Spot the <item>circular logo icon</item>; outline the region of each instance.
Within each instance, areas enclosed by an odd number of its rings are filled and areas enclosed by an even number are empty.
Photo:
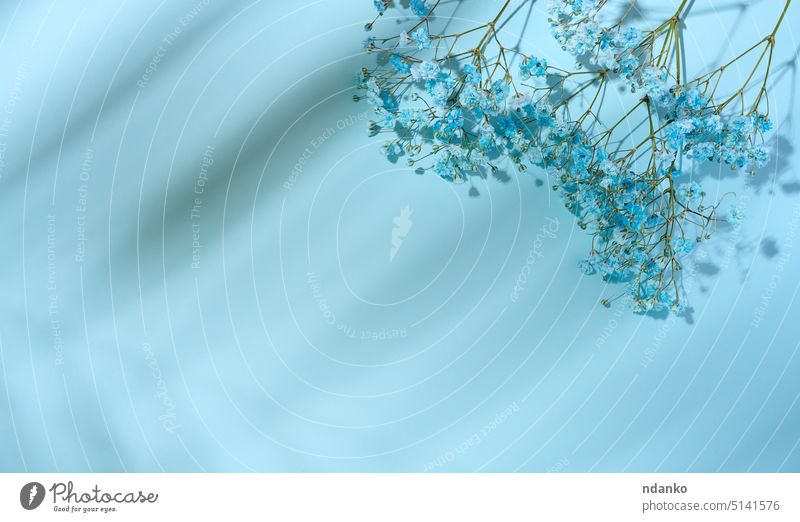
[[[45,488],[41,483],[35,482],[30,482],[22,487],[20,494],[20,502],[23,508],[27,510],[33,510],[40,506],[45,496]]]

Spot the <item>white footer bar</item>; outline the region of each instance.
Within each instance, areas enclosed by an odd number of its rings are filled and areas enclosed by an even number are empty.
[[[577,521],[674,521],[800,521],[800,475],[796,474],[0,474],[0,520],[106,520],[120,522],[130,520],[259,520],[404,521]]]

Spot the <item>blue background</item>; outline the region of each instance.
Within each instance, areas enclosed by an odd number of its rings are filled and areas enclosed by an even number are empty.
[[[576,268],[589,243],[539,172],[524,172],[455,186],[380,157],[380,140],[367,138],[368,106],[352,102],[354,72],[373,59],[360,54],[364,22],[374,14],[370,1],[322,0],[311,2],[133,1],[18,2],[0,5],[0,282],[0,471],[32,471],[800,471],[799,263],[800,181],[797,172],[796,36],[800,14],[794,5],[779,35],[770,103],[776,126],[775,161],[747,183],[725,170],[702,173],[712,196],[735,190],[749,218],[740,232],[724,231],[699,251],[686,276],[694,311],[689,317],[650,317],[601,307],[598,300],[617,291]],[[769,31],[783,1],[719,1],[694,4],[687,23],[686,45],[695,71],[735,54]],[[529,51],[567,60],[549,36],[543,2],[537,2],[523,43]],[[482,23],[494,14],[498,2],[466,2],[457,16]],[[410,228],[391,259],[393,221],[404,207],[411,209]],[[660,1],[647,16],[668,16],[671,7]],[[386,31],[398,25],[387,18],[377,25]]]

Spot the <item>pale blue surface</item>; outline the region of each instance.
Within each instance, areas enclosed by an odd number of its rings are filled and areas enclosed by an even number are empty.
[[[479,195],[384,160],[379,153],[380,140],[366,138],[366,105],[351,102],[354,73],[367,58],[360,55],[364,20],[373,14],[369,0],[300,2],[79,2],[4,2],[0,8],[0,176],[2,293],[0,299],[0,471],[168,470],[573,471],[800,471],[799,263],[800,181],[796,169],[796,69],[783,67],[771,98],[780,137],[777,163],[757,177],[750,192],[726,172],[722,189],[740,192],[749,218],[740,236],[718,236],[693,280],[693,321],[635,316],[599,307],[603,281],[581,276],[576,266],[589,241],[536,173],[474,182]],[[762,1],[744,13],[719,0],[711,13],[703,1],[694,6],[687,45],[709,63],[767,32],[780,2]],[[800,12],[794,5],[782,29],[775,63],[793,60]],[[390,262],[393,219],[405,205],[412,210],[410,230]],[[541,35],[528,45],[555,54],[540,5],[533,22]],[[515,301],[510,296],[531,248],[539,252]],[[461,16],[484,20],[495,3],[465,9]],[[192,266],[193,221],[202,244],[198,269]],[[75,261],[85,215],[85,259]],[[202,192],[198,219],[191,220],[196,188]],[[214,158],[201,187],[203,153]],[[298,160],[302,170],[290,188],[284,185]],[[142,76],[156,55],[163,55],[148,81]],[[543,234],[548,218],[559,220],[556,232]],[[739,35],[729,46],[723,35]]]

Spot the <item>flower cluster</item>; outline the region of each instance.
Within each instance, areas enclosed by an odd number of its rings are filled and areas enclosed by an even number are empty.
[[[603,27],[597,19],[604,2],[600,0],[549,0],[548,7],[552,33],[563,49],[575,57],[612,71],[626,78],[632,78],[642,63],[637,55],[641,53],[643,40],[642,35],[635,27],[622,27],[621,22],[610,27]]]
[[[764,81],[751,104],[744,103],[747,84],[724,98],[717,95],[720,79],[732,62],[689,81],[681,78],[679,21],[686,3],[682,3],[674,16],[650,31],[624,25],[627,12],[614,24],[603,24],[602,13],[607,0],[551,0],[548,7],[553,35],[579,63],[579,70],[568,71],[550,66],[545,58],[531,56],[502,45],[496,28],[510,2],[506,1],[493,21],[453,35],[431,33],[431,15],[440,3],[409,2],[413,25],[398,35],[368,39],[365,49],[378,55],[376,67],[363,69],[358,81],[361,90],[377,115],[370,125],[370,133],[389,137],[382,149],[391,162],[405,157],[409,164],[452,181],[469,181],[469,176],[495,172],[506,161],[522,172],[532,166],[544,169],[579,224],[593,237],[589,253],[580,265],[586,274],[600,273],[607,281],[625,283],[625,291],[619,295],[637,312],[667,309],[680,312],[686,305],[680,277],[684,257],[691,253],[697,242],[707,240],[716,225],[719,202],[708,202],[704,190],[687,173],[693,163],[712,161],[749,171],[768,162],[764,135],[772,128],[769,118],[759,109],[765,93],[775,31],[747,52],[763,51],[754,68],[765,67]],[[631,108],[615,123],[603,125],[599,117],[603,89],[618,80],[635,93]],[[620,129],[639,125],[648,130],[641,136],[624,140]],[[733,207],[724,220],[737,227],[744,215]],[[392,3],[378,0],[374,3],[380,16]]]

